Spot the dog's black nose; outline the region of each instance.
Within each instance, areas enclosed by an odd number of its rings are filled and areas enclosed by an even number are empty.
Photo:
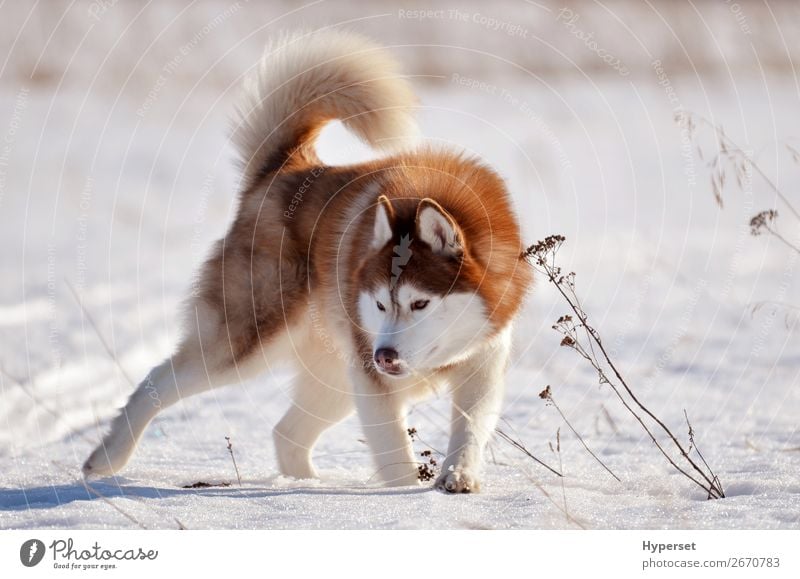
[[[385,370],[389,371],[393,370],[399,361],[399,355],[397,351],[391,348],[379,348],[374,355],[374,359],[378,366]]]

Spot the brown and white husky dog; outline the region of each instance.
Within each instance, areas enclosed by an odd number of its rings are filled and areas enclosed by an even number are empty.
[[[293,404],[273,431],[281,473],[298,478],[316,477],[310,454],[321,432],[357,411],[380,476],[389,485],[418,485],[418,469],[407,432],[404,412],[409,402],[446,385],[453,394],[452,435],[436,487],[451,492],[478,491],[484,448],[498,420],[509,353],[511,325],[531,281],[530,267],[522,260],[519,228],[504,183],[489,167],[461,153],[430,148],[407,149],[415,127],[411,114],[416,99],[392,59],[378,46],[353,34],[320,32],[287,37],[271,47],[245,87],[234,135],[243,163],[243,183],[237,217],[202,268],[199,291],[188,303],[184,337],[173,355],[149,373],[111,424],[111,430],[83,466],[84,475],[112,475],[127,463],[144,429],[157,413],[184,397],[255,376],[273,364],[287,362],[296,367]],[[325,167],[315,154],[314,141],[324,125],[336,118],[371,145],[384,148],[404,144],[406,150],[365,164]]]

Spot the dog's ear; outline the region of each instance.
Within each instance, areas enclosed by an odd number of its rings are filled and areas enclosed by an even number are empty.
[[[371,247],[374,249],[382,248],[393,236],[392,224],[394,220],[394,210],[390,200],[384,195],[379,195],[377,202]]]
[[[454,257],[462,256],[463,250],[463,235],[458,225],[450,214],[434,200],[429,198],[423,198],[418,207],[416,217],[416,225],[418,238],[431,246],[434,252],[440,255]]]

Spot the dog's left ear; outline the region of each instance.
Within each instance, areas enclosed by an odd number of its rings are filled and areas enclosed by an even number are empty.
[[[384,195],[380,195],[377,200],[375,214],[371,247],[374,249],[380,249],[393,237],[392,225],[394,218],[394,210],[390,200]]]
[[[416,226],[419,239],[430,245],[434,252],[440,255],[455,257],[461,256],[463,252],[462,232],[452,216],[437,202],[429,198],[424,198],[419,204],[416,215]]]

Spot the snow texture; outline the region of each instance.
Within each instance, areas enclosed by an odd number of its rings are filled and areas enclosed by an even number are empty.
[[[728,498],[714,502],[670,468],[593,372],[549,327],[567,308],[544,279],[539,279],[518,322],[501,426],[540,459],[564,469],[560,480],[497,437],[492,441],[481,494],[448,496],[429,488],[380,489],[355,416],[325,434],[314,454],[321,481],[297,481],[278,476],[270,431],[287,406],[288,375],[283,370],[186,400],[157,417],[122,476],[92,482],[93,493],[80,482],[79,469],[111,416],[147,371],[169,354],[178,337],[177,311],[202,258],[232,219],[238,177],[227,128],[235,85],[202,75],[228,49],[212,29],[179,66],[200,67],[191,83],[151,66],[144,82],[121,88],[119,66],[46,77],[1,77],[3,149],[0,154],[0,368],[0,528],[318,528],[673,528],[754,529],[797,528],[800,520],[800,338],[791,307],[800,307],[799,257],[772,236],[751,237],[748,219],[762,209],[778,207],[782,231],[797,245],[798,225],[756,174],[741,190],[728,182],[720,210],[711,193],[709,169],[672,120],[677,108],[705,115],[756,156],[761,167],[799,206],[800,167],[793,163],[782,140],[800,135],[797,83],[782,69],[727,68],[722,56],[714,74],[667,66],[665,77],[647,66],[625,77],[609,69],[565,76],[522,75],[510,64],[482,54],[440,63],[442,77],[418,81],[421,131],[427,139],[472,151],[494,165],[507,181],[529,241],[557,232],[568,238],[559,258],[565,270],[577,272],[577,289],[591,318],[636,393],[686,441],[685,408],[700,448],[724,486]],[[449,407],[445,396],[412,407],[408,420],[419,432],[416,451],[446,448]],[[338,125],[324,133],[321,154],[332,163],[371,156]],[[597,455],[623,480],[617,483],[589,456],[555,411],[536,396],[549,383],[559,406]],[[133,14],[104,11],[104,44],[109,52]],[[186,35],[168,34],[158,47],[162,54],[178,54]],[[243,10],[215,26],[221,36],[227,24],[255,18]],[[230,436],[243,483],[239,486],[224,437]],[[699,129],[707,160],[713,149],[709,131]],[[204,20],[212,20],[226,5],[209,5]],[[224,62],[240,75],[251,61]],[[182,488],[198,481],[229,486]],[[483,28],[488,43],[504,33]],[[629,38],[630,51],[641,57],[644,49]],[[561,454],[550,451],[560,428]],[[579,22],[587,30],[598,22],[587,17]],[[717,22],[735,15],[716,11]],[[669,45],[666,27],[657,38]]]

